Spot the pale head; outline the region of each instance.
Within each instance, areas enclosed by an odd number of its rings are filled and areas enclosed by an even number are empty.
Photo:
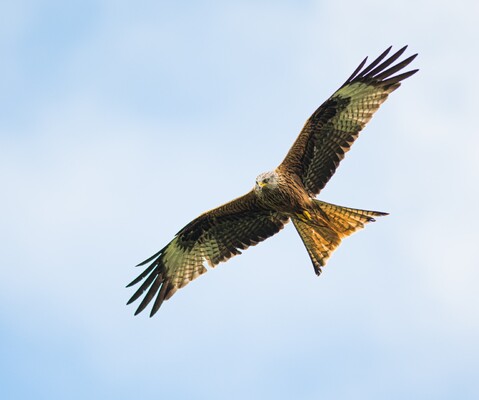
[[[278,183],[279,179],[277,173],[274,171],[270,171],[268,172],[262,173],[256,178],[255,191],[261,191],[264,189],[275,189],[278,187]]]

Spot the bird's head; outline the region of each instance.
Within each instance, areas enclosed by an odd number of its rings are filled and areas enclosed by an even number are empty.
[[[274,171],[269,171],[271,172],[266,172],[261,174],[256,178],[255,191],[259,192],[263,190],[264,189],[276,189],[278,186],[278,176],[276,172]]]

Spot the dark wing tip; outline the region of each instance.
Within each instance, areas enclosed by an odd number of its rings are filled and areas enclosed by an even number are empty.
[[[163,302],[162,300],[161,303],[156,307],[152,308],[152,309],[149,316],[151,318],[155,315],[161,306],[161,305]]]
[[[366,63],[368,59],[368,57],[365,57],[364,59],[350,76],[346,81],[345,84],[349,82],[354,79],[359,72],[364,66]]]
[[[136,316],[143,311],[144,307],[142,308],[138,307],[134,314],[134,316]]]
[[[400,83],[404,80],[408,78],[413,75],[419,71],[419,69],[416,69],[409,71],[392,77],[388,79],[382,81],[383,85],[387,88],[391,87],[395,88],[399,87]]]
[[[164,280],[162,284],[161,288],[156,298],[150,313],[149,318],[153,317],[160,308],[164,301],[165,300],[167,299],[168,293],[171,289],[171,285],[169,281],[165,280]]]
[[[355,82],[367,82],[381,84],[388,87],[393,87],[403,80],[409,77],[418,71],[417,69],[394,76],[393,75],[407,66],[417,57],[417,53],[396,64],[389,68],[388,67],[401,57],[407,48],[408,46],[404,46],[392,55],[386,58],[393,46],[388,47],[383,53],[362,70],[365,64],[365,59],[348,79],[343,86]]]
[[[389,52],[392,48],[392,46],[390,46],[382,53],[368,66],[361,72],[361,76],[366,74],[378,64]],[[355,79],[359,77],[359,75],[358,75],[365,64],[368,58],[367,56],[360,64],[346,81],[343,86],[351,82]]]
[[[156,312],[159,307],[158,302],[159,297],[163,294],[163,287],[168,283],[164,273],[166,273],[161,259],[162,250],[139,265],[143,265],[148,262],[153,260],[152,264],[145,269],[139,276],[127,285],[128,288],[135,285],[141,281],[146,277],[145,281],[141,285],[127,302],[128,305],[134,302],[146,292],[147,292],[134,314],[136,316],[145,309],[152,300],[156,297],[154,308]]]
[[[138,267],[143,266],[145,265],[156,258],[158,258],[163,252],[165,248],[162,249],[147,259],[135,266]]]
[[[162,263],[158,262],[158,263],[155,262],[140,275],[140,278],[149,273],[149,275],[140,287],[127,302],[127,305],[131,304],[139,298],[146,292],[147,292],[134,314],[135,316],[142,312],[151,302],[154,298],[155,300],[149,316],[153,317],[160,308],[163,302],[173,295],[176,291],[177,287],[171,283],[165,271],[162,272]]]
[[[161,284],[163,283],[162,275],[160,274],[158,275],[157,275],[147,293],[140,304],[135,313],[135,316],[145,309],[147,306],[155,296],[159,289]],[[140,293],[140,294],[138,297],[143,293]]]
[[[135,285],[138,283],[152,272],[157,265],[158,264],[154,262],[147,268],[136,278],[126,286],[127,288]]]

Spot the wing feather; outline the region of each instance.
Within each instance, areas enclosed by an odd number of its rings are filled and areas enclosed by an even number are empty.
[[[388,66],[392,64],[404,53],[407,48],[407,46],[405,46],[399,50],[379,65],[375,68],[366,74],[365,72],[361,73],[357,78],[362,77],[367,77],[371,78],[373,77],[380,72],[385,70]]]
[[[153,256],[143,262],[139,266],[151,263],[139,276],[127,286],[132,286],[147,278],[140,287],[128,301],[129,305],[147,292],[134,315],[140,313],[155,298],[150,317],[157,312],[164,300],[169,299],[176,291],[207,271],[204,265],[205,261],[212,267],[238,254],[249,247],[255,245],[278,232],[288,222],[289,218],[279,213],[264,208],[258,203],[255,193],[252,191],[247,194],[226,204],[201,215],[181,229],[168,245]]]
[[[345,83],[325,102],[316,110],[308,120],[279,168],[298,175],[311,196],[317,195],[324,187],[335,172],[345,154],[349,150],[361,131],[388,96],[392,92],[400,86],[401,81],[413,75],[417,70],[408,71],[398,75],[394,75],[412,62],[417,54],[413,55],[398,63],[394,64],[403,54],[407,47],[406,45],[387,59],[391,46],[363,70],[366,60],[364,60]]]
[[[364,70],[363,69],[361,73],[363,76],[368,73],[380,63],[389,53],[392,48],[392,46],[390,46],[367,67]],[[346,82],[346,83],[350,81],[354,78],[355,78],[359,71],[362,67],[363,64],[364,66],[364,61],[360,66],[361,68],[357,68],[355,72],[352,75]]]

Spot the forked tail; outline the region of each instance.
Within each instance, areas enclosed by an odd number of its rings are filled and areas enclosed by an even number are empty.
[[[366,223],[375,221],[374,217],[388,215],[387,213],[349,208],[336,205],[317,200],[313,200],[320,207],[326,217],[318,221],[313,220],[308,221],[303,218],[292,218],[293,223],[301,238],[313,263],[314,269],[318,276],[321,272],[321,267],[325,266],[327,261],[331,254],[339,245],[342,239],[363,228]]]

